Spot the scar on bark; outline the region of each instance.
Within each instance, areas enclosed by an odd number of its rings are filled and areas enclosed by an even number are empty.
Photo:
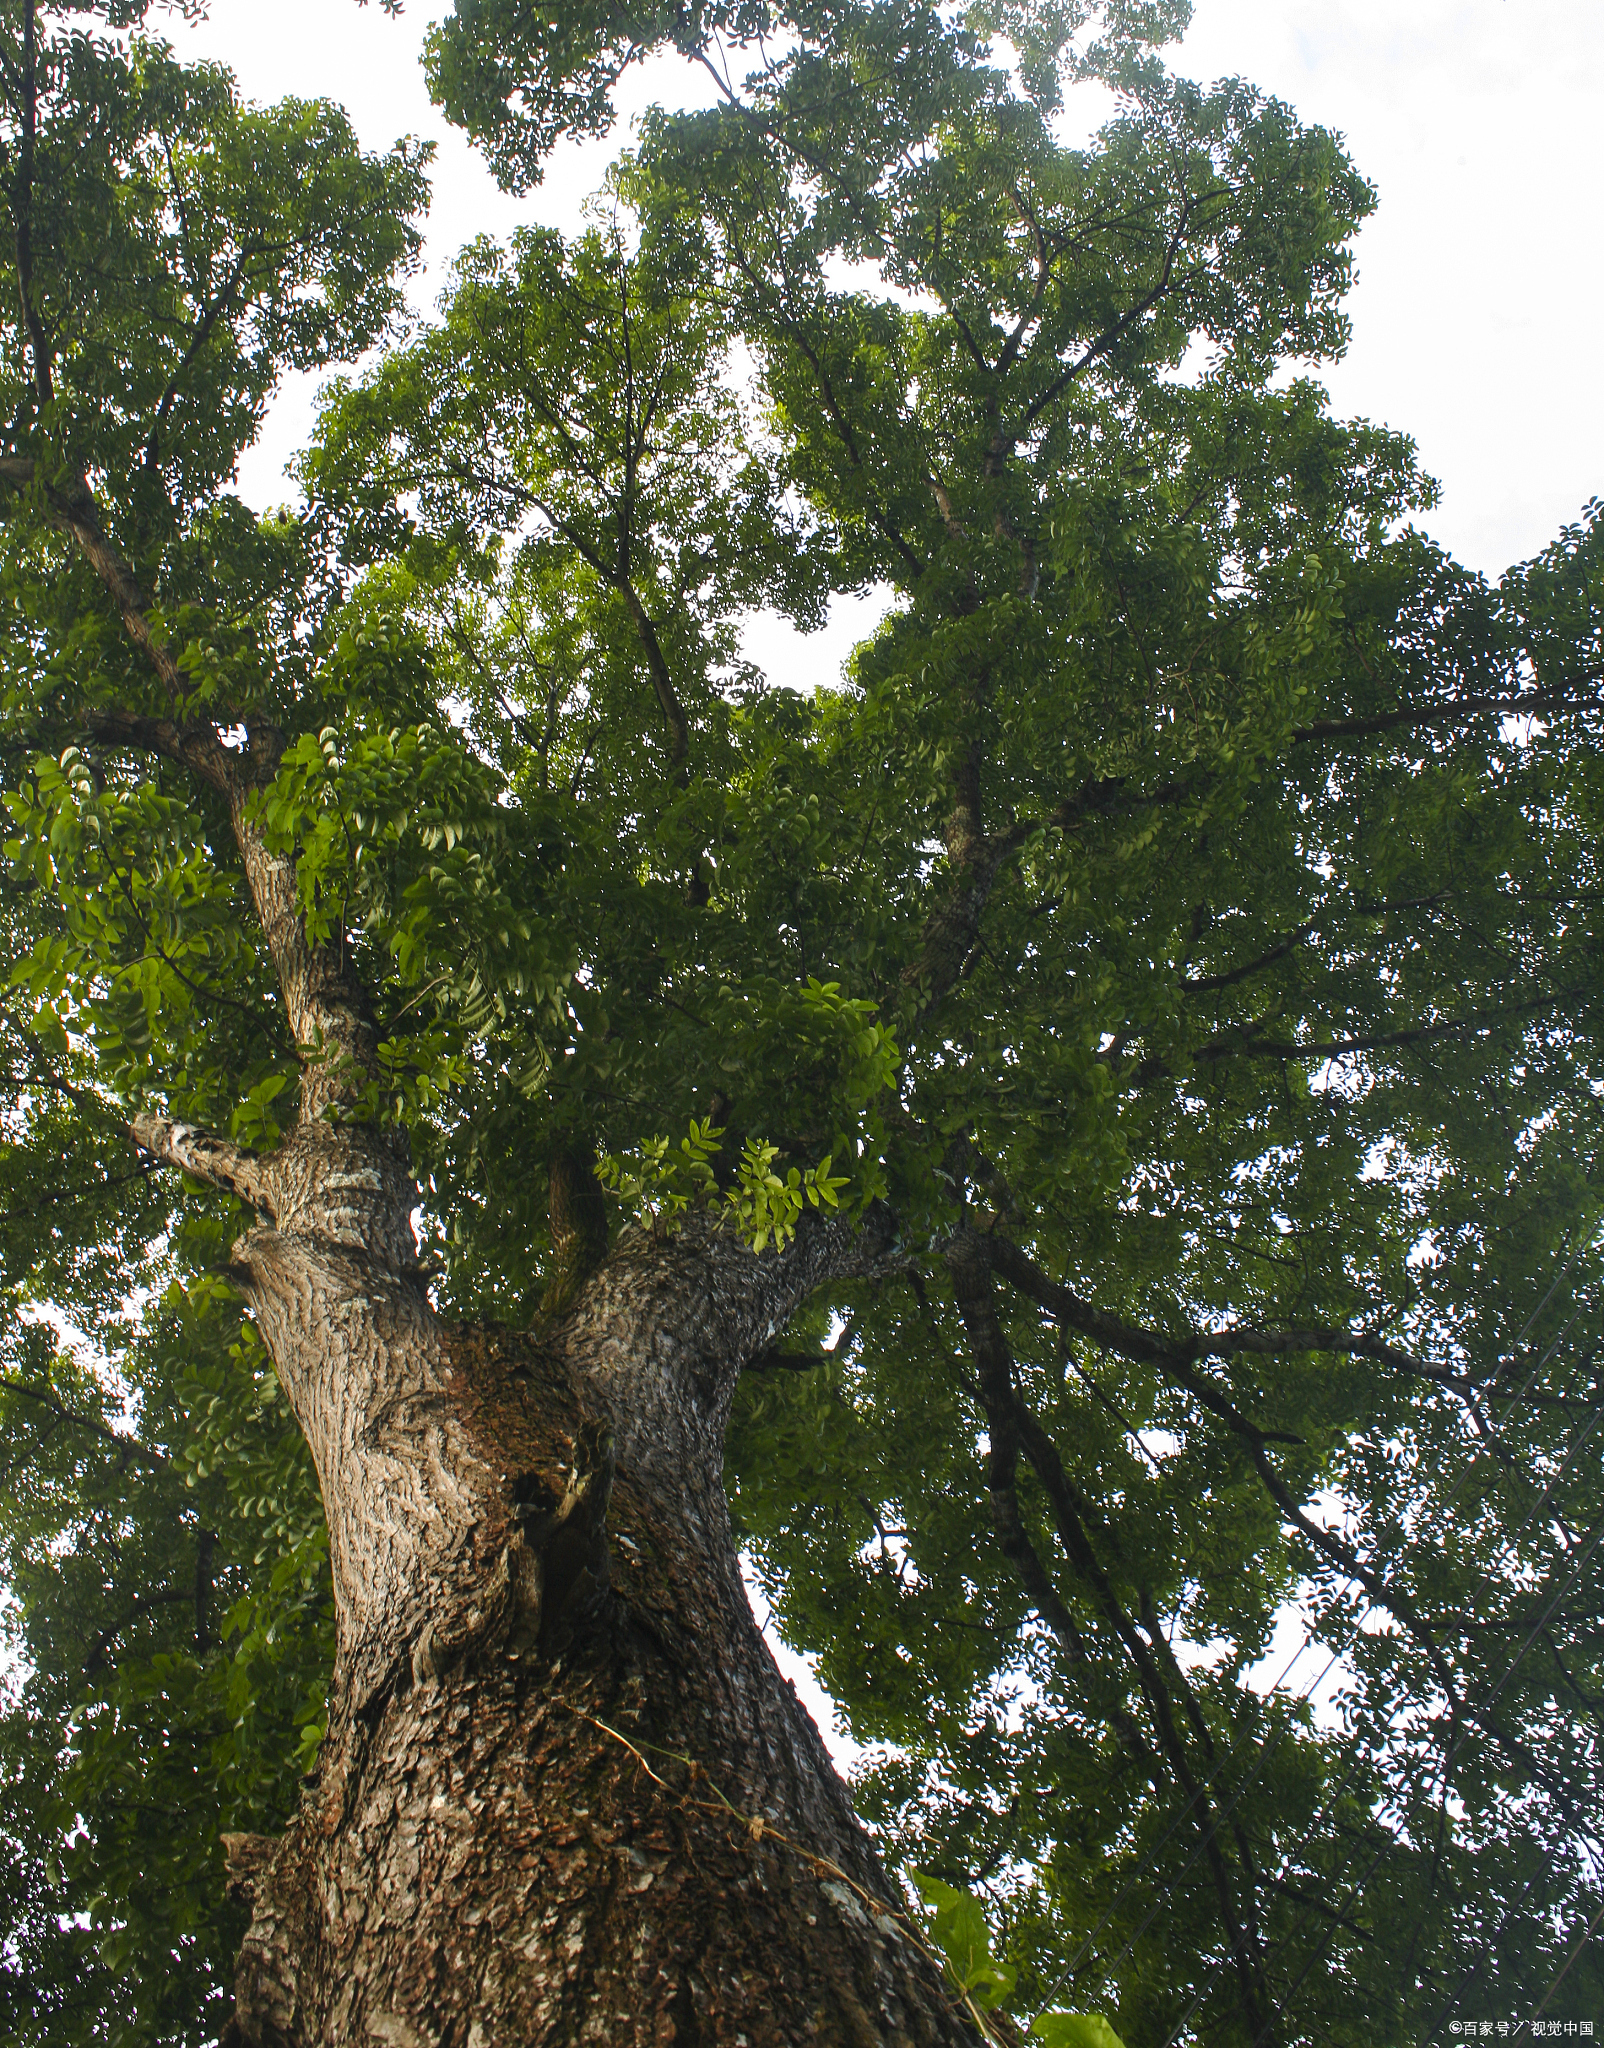
[[[514,1491],[518,1528],[507,1549],[507,1571],[518,1612],[510,1654],[549,1640],[560,1627],[580,1621],[599,1606],[610,1586],[610,1559],[605,1525],[615,1471],[614,1432],[610,1421],[592,1417],[582,1424],[575,1442],[573,1462],[564,1492],[553,1508],[527,1498],[522,1484]]]
[[[224,1833],[220,1838],[224,1852],[226,1867],[226,1886],[229,1896],[243,1903],[252,1903],[259,1884],[281,1846],[281,1838],[248,1833]]]

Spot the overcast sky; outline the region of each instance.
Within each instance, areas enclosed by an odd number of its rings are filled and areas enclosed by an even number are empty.
[[[1241,74],[1344,135],[1359,166],[1379,186],[1381,207],[1359,236],[1351,353],[1326,374],[1336,407],[1412,432],[1444,495],[1430,530],[1461,559],[1491,574],[1537,550],[1604,485],[1604,383],[1595,360],[1604,299],[1597,140],[1604,121],[1604,7],[1596,0],[1198,0],[1192,31],[1171,61],[1197,78]],[[431,303],[453,253],[468,236],[534,218],[569,227],[609,154],[599,146],[561,151],[542,189],[524,201],[508,199],[427,100],[416,59],[423,32],[440,0],[410,0],[399,22],[348,0],[212,0],[211,19],[193,30],[169,29],[180,46],[227,61],[251,99],[326,95],[344,103],[370,147],[410,132],[440,142],[421,306]],[[310,421],[310,391],[288,391],[241,480],[258,504],[283,495],[282,464]],[[668,62],[631,85],[630,102],[682,100],[699,90],[690,69]]]

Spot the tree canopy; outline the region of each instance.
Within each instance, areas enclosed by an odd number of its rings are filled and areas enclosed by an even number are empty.
[[[226,1893],[220,1834],[282,1821],[318,1746],[332,1637],[326,1536],[311,1462],[229,1270],[247,1203],[174,1173],[130,1142],[151,1109],[271,1152],[296,1101],[297,1056],[209,752],[276,742],[250,803],[270,845],[294,852],[307,928],[339,939],[374,1008],[378,1074],[348,1114],[405,1128],[425,1200],[417,1222],[442,1314],[527,1326],[562,1275],[547,1163],[596,1160],[614,1231],[712,1204],[759,1250],[821,1205],[876,1222],[894,1248],[873,1279],[827,1288],[742,1378],[725,1479],[754,1572],[866,1751],[854,1798],[900,1868],[984,1903],[991,1951],[974,1982],[1022,2027],[1047,2005],[1105,2015],[1125,2043],[1422,2040],[1477,2019],[1595,2017],[1604,1976],[1584,1933],[1598,1890],[1600,1158],[1599,931],[1604,525],[1596,509],[1495,584],[1449,560],[1412,522],[1434,499],[1405,435],[1333,416],[1317,375],[1344,348],[1352,237],[1376,198],[1338,139],[1237,79],[1200,87],[1164,68],[1181,0],[562,7],[461,0],[429,43],[432,90],[510,187],[530,186],[559,135],[607,132],[624,69],[667,45],[704,67],[713,104],[648,116],[576,236],[535,227],[463,250],[435,319],[405,320],[428,151],[365,152],[334,106],[254,107],[225,73],[177,61],[134,0],[61,8],[0,6],[0,175],[11,217],[0,311],[0,681],[6,814],[0,1557],[15,1655],[4,1727],[2,2023],[18,2042],[214,2039],[244,1916]],[[763,675],[743,656],[738,621],[758,606],[813,629],[833,594],[876,589],[885,613],[840,680]],[[304,502],[260,517],[232,480],[286,369],[337,367],[297,474]],[[1061,109],[1087,83],[1118,94],[1093,142],[1065,143]]]

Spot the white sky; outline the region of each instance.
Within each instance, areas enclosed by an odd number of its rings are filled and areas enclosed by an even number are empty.
[[[1444,495],[1428,529],[1462,560],[1492,575],[1537,551],[1604,486],[1604,385],[1595,362],[1604,297],[1598,154],[1604,104],[1604,7],[1599,0],[1198,0],[1193,29],[1171,63],[1196,78],[1240,74],[1344,135],[1360,169],[1380,187],[1381,207],[1359,236],[1351,354],[1324,373],[1339,413],[1365,415],[1413,434]],[[560,151],[543,187],[527,200],[509,200],[428,102],[416,60],[422,33],[441,0],[412,0],[399,22],[345,0],[214,0],[207,23],[165,28],[180,51],[224,60],[252,100],[328,96],[345,105],[370,148],[407,133],[439,140],[427,270],[415,297],[429,307],[459,244],[478,232],[504,233],[527,218],[571,228],[611,153],[604,145]],[[838,605],[821,639],[806,644],[774,621],[753,621],[747,650],[779,676],[812,681],[841,659],[878,607],[870,600]],[[289,495],[282,468],[311,425],[312,383],[287,388],[241,473],[242,492],[260,506]],[[667,62],[632,84],[627,107],[703,96],[689,68]],[[780,1653],[823,1727],[832,1716],[803,1666]]]
[[[1604,304],[1597,137],[1604,114],[1604,6],[1597,0],[1198,0],[1192,32],[1170,61],[1197,78],[1241,74],[1344,135],[1361,170],[1380,186],[1381,205],[1358,239],[1358,282],[1349,300],[1355,336],[1348,358],[1325,373],[1336,407],[1413,433],[1444,497],[1428,527],[1458,558],[1492,575],[1540,548],[1604,486],[1604,382],[1593,365]],[[439,141],[426,271],[415,297],[430,307],[463,240],[534,218],[571,228],[611,153],[603,144],[561,150],[542,187],[527,200],[509,200],[428,101],[416,59],[425,25],[444,11],[440,0],[411,0],[399,22],[347,0],[214,0],[207,23],[167,29],[181,50],[226,61],[251,99],[328,96],[343,103],[371,148],[409,132]],[[775,621],[754,621],[746,640],[753,656],[813,680],[842,657],[879,607],[870,599],[838,605],[822,642],[803,643]],[[282,466],[310,429],[313,384],[302,379],[286,390],[240,477],[245,496],[261,505],[289,495]],[[628,106],[701,97],[701,75],[670,59],[630,82]]]
[[[1604,382],[1591,366],[1604,303],[1598,141],[1604,118],[1604,7],[1596,0],[1198,0],[1193,29],[1172,62],[1198,78],[1239,73],[1344,134],[1360,168],[1380,186],[1381,207],[1359,236],[1351,354],[1327,376],[1337,407],[1413,432],[1445,495],[1431,529],[1456,555],[1491,574],[1537,550],[1604,485]],[[608,158],[604,146],[565,150],[530,200],[509,200],[428,101],[415,58],[424,28],[440,4],[412,0],[399,22],[348,0],[213,0],[209,22],[168,28],[178,46],[228,62],[251,99],[326,95],[344,103],[370,147],[410,132],[439,141],[428,261],[419,304],[430,303],[460,242],[535,217],[568,227]],[[311,393],[288,392],[242,482],[252,497],[276,495],[285,456],[306,431]],[[701,96],[689,68],[667,63],[630,100]]]

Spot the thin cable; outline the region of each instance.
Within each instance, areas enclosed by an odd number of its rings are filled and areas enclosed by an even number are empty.
[[[1157,1842],[1149,1849],[1138,1868],[1128,1876],[1123,1886],[1047,1992],[1041,2010],[1045,2010],[1076,1971],[1101,1932],[1128,1895],[1156,1863],[1158,1854],[1249,1737],[1245,1729],[1226,1756],[1219,1761],[1182,1807],[1176,1811]],[[1280,1687],[1316,1637],[1307,1629],[1302,1643],[1283,1668],[1264,1699],[1271,1704]],[[1253,1771],[1238,1790],[1237,1799],[1285,1734],[1288,1723],[1283,1722],[1272,1740],[1268,1733]],[[1299,1697],[1300,1703],[1312,1695],[1342,1653],[1334,1651],[1321,1671]],[[1212,1837],[1212,1828],[1184,1868],[1191,1868],[1191,1862]],[[1105,1965],[1103,1976],[1123,1958],[1123,1949],[1112,1965]],[[1344,1592],[1360,1583],[1350,1579]]]
[[[1433,2025],[1433,2036],[1483,1952],[1496,1941],[1503,1928],[1523,1906],[1545,1867],[1539,1864],[1533,1870],[1516,1898],[1507,1909],[1492,1937],[1471,1963],[1466,1964]],[[1188,2005],[1174,2024],[1160,2048],[1172,2048],[1206,1997],[1212,1977],[1232,1958],[1223,1956],[1216,1960],[1197,1987]],[[1384,1841],[1377,1853],[1350,1891],[1355,1891],[1367,1881],[1390,1843]],[[1267,1953],[1266,1961],[1278,1951],[1288,1937],[1282,1936]],[[1287,2001],[1283,2000],[1277,2008],[1278,2015],[1285,2010]]]
[[[1041,2010],[1046,2010],[1063,1986],[1073,1977],[1102,1930],[1132,1890],[1156,1863],[1159,1852],[1238,1752],[1247,1736],[1245,1730],[1225,1757],[1219,1760],[1131,1875],[1044,1997]],[[1212,1821],[1177,1878],[1189,1870],[1229,1816],[1285,1734],[1288,1723],[1272,1734],[1267,1733],[1253,1766],[1225,1807]],[[1544,1366],[1556,1351],[1580,1312],[1578,1305],[1537,1360],[1524,1385],[1505,1411],[1499,1430],[1505,1429],[1529,1394]],[[1579,1237],[1541,1301],[1530,1313],[1510,1349],[1522,1343],[1579,1254],[1584,1240]],[[1477,1444],[1441,1512],[1446,1515],[1455,1505],[1483,1453],[1493,1448],[1485,1439]],[[1115,1957],[1098,1972],[1099,1978],[1107,1976],[1123,1959],[1163,1907],[1162,1897]],[[1359,1755],[1335,1791],[1318,1809],[1293,1852],[1302,1847],[1331,1800],[1340,1797],[1363,1757]],[[1271,1699],[1310,1645],[1316,1640],[1314,1628],[1306,1627],[1303,1642],[1279,1675],[1266,1698]],[[1343,1653],[1341,1648],[1334,1650],[1325,1665],[1299,1696],[1300,1703],[1310,1698]],[[1354,1641],[1377,1603],[1372,1596],[1354,1622],[1349,1640]],[[1529,1509],[1492,1562],[1497,1563],[1536,1508]],[[1557,1475],[1541,1498],[1546,1501],[1577,1447],[1573,1445]],[[1336,1597],[1339,1602],[1361,1581],[1350,1576]],[[1521,1475],[1535,1486],[1536,1476],[1524,1471]]]
[[[1604,1918],[1604,1904],[1600,1905],[1580,1940],[1566,1960],[1528,2024],[1534,2024],[1537,2019],[1541,2018],[1552,1998],[1572,1966]]]
[[[1489,1712],[1561,1603],[1575,1590],[1587,1565],[1604,1536],[1604,1516],[1600,1517],[1583,1548],[1571,1577],[1562,1590],[1556,1594],[1500,1680],[1491,1698],[1482,1705],[1480,1713]],[[1322,1959],[1337,1931],[1333,1923],[1306,1961],[1276,2009],[1278,2016],[1285,2016],[1311,1969]],[[1350,1899],[1365,1885],[1393,1840],[1385,1838],[1370,1864],[1347,1892]],[[1440,2027],[1448,2007],[1444,2005],[1426,2038],[1428,2045]],[[1511,1917],[1507,1912],[1482,1952],[1486,1952]],[[1262,2031],[1253,2048],[1258,2048],[1268,2035]],[[1459,1990],[1457,1985],[1448,2005]]]
[[[1531,1630],[1527,1638],[1500,1678],[1490,1697],[1481,1702],[1474,1718],[1479,1718],[1492,1710],[1518,1668],[1528,1655],[1556,1610],[1569,1597],[1579,1583],[1593,1552],[1604,1538],[1604,1517],[1601,1517],[1591,1533],[1581,1554],[1574,1557],[1574,1567],[1570,1578],[1550,1603],[1548,1608]],[[1278,2014],[1284,2014],[1314,1965],[1322,1958],[1335,1936],[1336,1926],[1334,1921],[1278,2005]],[[1375,1855],[1357,1880],[1350,1883],[1343,1905],[1353,1898],[1363,1887],[1393,1842],[1391,1837],[1383,1840]],[[1469,1730],[1465,1729],[1445,1757],[1439,1770],[1444,1778],[1453,1759],[1469,1738]],[[1428,2043],[1439,2027],[1471,1966],[1467,1966],[1447,2003],[1440,2011],[1427,2039]],[[1293,1857],[1309,1838],[1312,1828],[1305,1832],[1291,1854],[1283,1860],[1277,1881],[1289,1866]],[[1515,1908],[1507,1911],[1482,1951],[1491,1946],[1508,1923]],[[1352,1777],[1358,1758],[1343,1781],[1344,1785]],[[1567,1819],[1574,1815],[1575,1808],[1567,1800],[1566,1804],[1570,1809]],[[1168,2040],[1163,2048],[1171,2048]],[[1253,2048],[1260,2048],[1256,2041]]]
[[[1046,2010],[1065,1984],[1075,1975],[1100,1933],[1135,1886],[1154,1868],[1161,1850],[1247,1740],[1245,1730],[1174,1817],[1046,1992],[1041,2010]],[[1176,1879],[1190,1869],[1243,1797],[1288,1730],[1284,1721],[1278,1729],[1267,1732],[1258,1757],[1227,1804],[1210,1824]],[[1580,1313],[1579,1304],[1538,1358],[1520,1391],[1513,1396],[1497,1428],[1505,1431]],[[1552,1298],[1587,1240],[1579,1236],[1541,1301],[1533,1308],[1510,1348],[1520,1345]],[[1538,1506],[1547,1501],[1579,1445],[1573,1444],[1559,1472],[1502,1545],[1492,1562],[1496,1566]],[[1482,1456],[1494,1447],[1484,1440],[1477,1443],[1442,1511],[1444,1516],[1453,1509]],[[1117,1967],[1164,1906],[1161,1897],[1116,1956],[1097,1973],[1101,1979]],[[1281,1685],[1317,1637],[1312,1625],[1265,1697],[1272,1702]],[[1363,1757],[1359,1757],[1329,1799],[1323,1801],[1292,1853],[1302,1848],[1330,1801],[1340,1796]],[[1298,1696],[1300,1703],[1310,1699],[1343,1653],[1346,1645],[1333,1651],[1322,1668]],[[1354,1621],[1348,1642],[1354,1641],[1378,1602],[1372,1597]],[[1362,1581],[1350,1576],[1335,1598],[1339,1602]],[[1537,1476],[1523,1470],[1521,1476],[1536,1486]]]
[[[1601,1414],[1595,1410],[1592,1418],[1573,1441],[1560,1466],[1538,1498],[1531,1503],[1512,1532],[1506,1536],[1494,1562],[1506,1553],[1514,1539],[1537,1511],[1551,1499],[1575,1455],[1597,1428]],[[1334,1791],[1321,1804],[1298,1840],[1282,1858],[1275,1878],[1271,1880],[1272,1886],[1279,1883],[1296,1858],[1311,1838],[1326,1809],[1340,1796],[1364,1760],[1363,1752],[1356,1747],[1356,1753],[1346,1773]],[[1503,1418],[1502,1427],[1506,1428],[1529,1394],[1544,1366],[1553,1355],[1580,1313],[1580,1303],[1566,1319],[1559,1332],[1539,1357],[1520,1392],[1513,1399]],[[1543,1310],[1551,1299],[1585,1245],[1590,1247],[1596,1240],[1596,1236],[1591,1238],[1585,1235],[1577,1239],[1544,1297],[1528,1317],[1515,1341],[1515,1346],[1522,1342]],[[1208,1970],[1188,2006],[1178,2020],[1163,2044],[1163,2048],[1170,2048],[1187,2024],[1207,1994],[1211,1981],[1218,1970],[1232,1959],[1228,1956],[1221,1956]],[[1459,1481],[1444,1507],[1443,1513],[1447,1513],[1456,1502],[1481,1456],[1491,1447],[1484,1441],[1477,1445],[1461,1475]],[[1513,1673],[1529,1651],[1538,1631],[1534,1632],[1505,1672],[1491,1700],[1480,1709],[1484,1714],[1501,1694]],[[1597,1543],[1599,1534],[1604,1534],[1603,1530],[1593,1536],[1583,1557],[1577,1561],[1571,1582],[1559,1597],[1560,1601],[1568,1597],[1586,1564],[1587,1558]],[[1362,1884],[1379,1862],[1391,1842],[1384,1842],[1358,1883]],[[1334,1924],[1327,1934],[1314,1960],[1318,1959],[1335,1935]],[[1099,1975],[1106,1975],[1109,1968],[1116,1967],[1132,1944],[1128,1942],[1111,1965],[1107,1966]],[[1355,1625],[1355,1634],[1367,1614],[1374,1609],[1375,1602],[1371,1601]],[[1306,1964],[1293,1988],[1294,1992],[1305,1978],[1310,1964]],[[1536,1475],[1523,1471],[1522,1475],[1531,1484],[1537,1484]],[[1268,1953],[1272,1954],[1283,1945],[1287,1937],[1283,1936]],[[1283,2000],[1277,2010],[1284,2011],[1288,2000]],[[1546,1620],[1551,1617],[1553,1610],[1552,1605],[1548,1615],[1539,1627],[1546,1625]],[[1210,1831],[1210,1835],[1217,1830],[1219,1823],[1218,1819]],[[1356,1581],[1351,1579],[1347,1582],[1350,1588]],[[1456,1754],[1460,1745],[1456,1744],[1452,1754]],[[1143,1925],[1149,1924],[1154,1916],[1150,1913],[1148,1921]],[[1307,1634],[1304,1647],[1311,1638]],[[1195,1853],[1187,1867],[1195,1860]],[[1350,1887],[1350,1894],[1358,1887]],[[1506,1922],[1510,1915],[1506,1914]],[[1457,1996],[1457,1988],[1453,1995]]]

